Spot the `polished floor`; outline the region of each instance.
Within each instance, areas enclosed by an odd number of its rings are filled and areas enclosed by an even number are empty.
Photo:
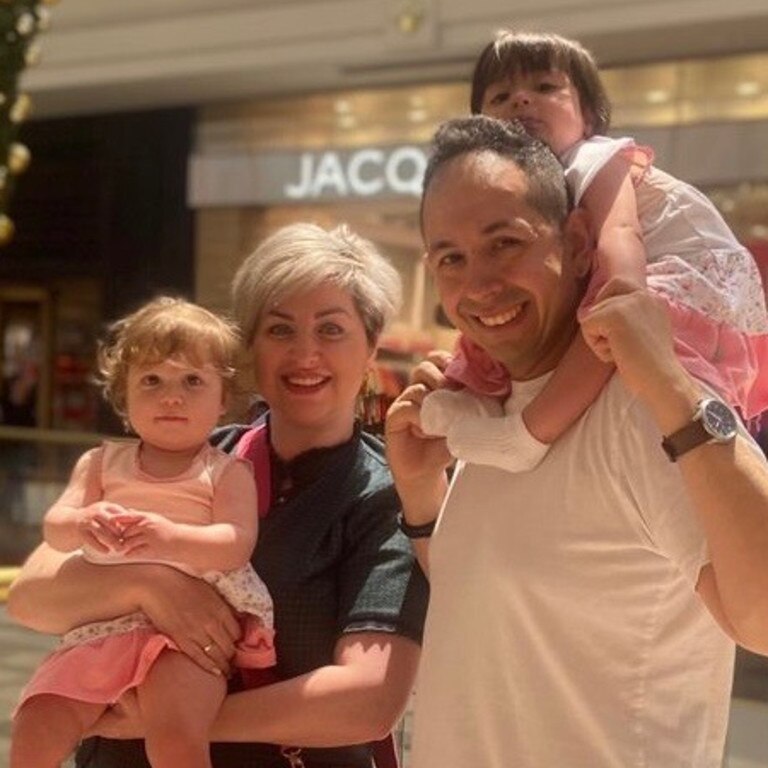
[[[16,626],[8,619],[4,606],[0,606],[0,768],[7,768],[10,732],[10,714],[16,703],[18,694],[33,669],[39,661],[55,644],[55,639],[24,630]]]

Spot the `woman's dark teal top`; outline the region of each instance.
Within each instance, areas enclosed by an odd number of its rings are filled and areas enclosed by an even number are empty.
[[[380,441],[356,429],[352,439],[336,447],[311,450],[286,463],[271,455],[272,502],[268,515],[260,521],[259,539],[251,562],[271,592],[275,608],[275,640],[280,678],[287,679],[332,663],[334,646],[342,634],[372,631],[402,635],[420,643],[428,596],[428,585],[412,554],[409,543],[397,526],[399,503]],[[148,768],[141,741],[115,741],[98,738],[87,741],[78,753],[78,768]],[[285,768],[287,764],[274,745],[248,744],[212,744],[214,768]],[[302,750],[306,768],[370,768],[370,749],[366,744],[343,748]],[[218,430],[211,440],[224,450],[231,451],[249,427],[234,426]]]

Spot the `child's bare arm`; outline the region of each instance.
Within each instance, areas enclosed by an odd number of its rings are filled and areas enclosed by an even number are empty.
[[[245,463],[233,462],[224,471],[215,488],[211,523],[206,525],[192,525],[173,522],[158,513],[131,511],[125,516],[126,527],[123,536],[125,543],[122,553],[128,558],[145,559],[157,559],[180,562],[199,572],[211,570],[231,570],[247,563],[253,551],[258,531],[257,496],[253,474]]]
[[[67,485],[61,495],[45,514],[43,522],[43,535],[46,542],[51,546],[59,551],[72,551],[82,546],[82,534],[78,524],[79,517],[78,513],[83,504],[85,498],[86,484],[91,465],[96,449],[85,452],[78,460],[73,470]]]
[[[69,481],[61,496],[46,513],[43,522],[43,533],[45,541],[54,549],[64,552],[70,552],[88,545],[99,551],[108,551],[118,545],[119,531],[113,525],[113,513],[121,510],[105,502],[87,503],[88,481],[92,468],[92,463],[97,460],[101,449],[95,448],[82,455],[74,468]]]
[[[581,204],[588,213],[597,248],[595,261],[597,274],[593,276],[592,292],[613,277],[622,278],[640,286],[645,285],[646,255],[637,210],[637,201],[627,161],[618,154],[600,170],[582,197]]]
[[[581,203],[588,213],[596,243],[595,267],[591,279],[589,293],[593,299],[604,284],[613,278],[621,278],[640,288],[645,285],[646,257],[637,210],[637,202],[628,163],[623,157],[616,155],[599,172],[584,194]],[[552,443],[576,422],[597,397],[613,372],[613,367],[597,360],[579,332],[544,389],[523,411],[523,419],[530,433],[543,443]]]

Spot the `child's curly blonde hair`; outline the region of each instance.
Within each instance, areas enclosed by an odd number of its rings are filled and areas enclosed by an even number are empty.
[[[233,394],[237,360],[241,352],[240,334],[233,323],[200,306],[180,298],[162,296],[151,301],[136,311],[109,326],[106,338],[98,345],[98,380],[105,398],[112,406],[117,414],[125,420],[127,413],[126,393],[129,368],[133,365],[152,365],[168,359],[183,359],[196,366],[212,365],[222,377],[225,395]]]

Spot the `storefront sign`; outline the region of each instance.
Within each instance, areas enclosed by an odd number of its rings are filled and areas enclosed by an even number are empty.
[[[414,145],[391,147],[366,147],[361,149],[242,154],[202,155],[193,156],[190,165],[190,204],[195,207],[230,205],[260,205],[293,202],[326,201],[342,199],[405,196],[419,197],[426,163],[426,154],[422,147]]]
[[[380,149],[369,148],[356,151],[345,157],[340,152],[328,151],[321,154],[306,152],[301,155],[299,180],[293,184],[286,184],[283,189],[287,198],[300,200],[321,198],[328,194],[339,197],[371,197],[386,192],[403,195],[419,196],[426,160],[423,150],[407,145],[388,152]]]

